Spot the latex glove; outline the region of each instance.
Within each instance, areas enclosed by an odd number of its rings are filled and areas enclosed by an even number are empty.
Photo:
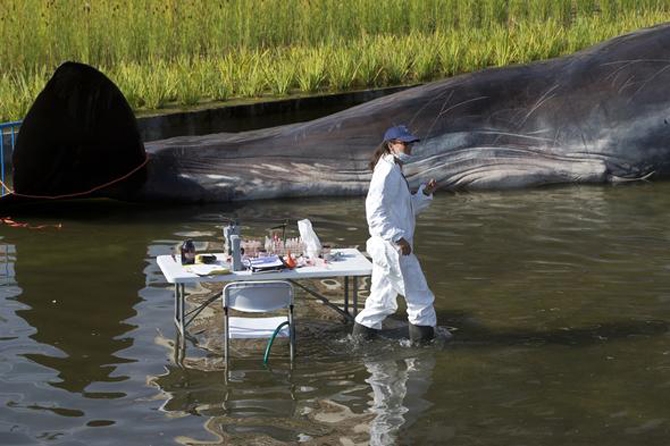
[[[411,247],[409,243],[403,238],[402,238],[395,243],[397,244],[399,248],[402,255],[409,255],[411,252]]]
[[[428,183],[424,186],[423,193],[427,196],[431,195],[437,188],[437,183],[435,179],[430,179]]]

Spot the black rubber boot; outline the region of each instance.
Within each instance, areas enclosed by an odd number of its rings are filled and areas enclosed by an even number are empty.
[[[409,324],[409,335],[410,341],[413,346],[418,346],[425,345],[431,341],[435,336],[435,329],[431,326],[421,326],[417,325]]]
[[[373,339],[378,335],[378,330],[370,328],[356,322],[355,321],[352,333],[352,337],[356,340],[361,340],[368,341]]]

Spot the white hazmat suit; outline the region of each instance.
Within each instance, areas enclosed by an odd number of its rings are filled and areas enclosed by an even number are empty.
[[[432,200],[432,195],[423,194],[424,184],[415,195],[411,193],[407,182],[393,155],[387,154],[380,158],[375,167],[366,200],[366,214],[370,235],[366,248],[373,262],[370,296],[366,299],[365,307],[355,318],[357,323],[372,329],[381,329],[383,320],[397,310],[397,294],[403,295],[406,301],[409,322],[414,325],[436,327],[436,314],[433,306],[434,296],[428,286],[413,248],[413,241],[415,226],[415,216],[428,207]],[[410,255],[401,255],[397,243],[403,237],[412,248]]]

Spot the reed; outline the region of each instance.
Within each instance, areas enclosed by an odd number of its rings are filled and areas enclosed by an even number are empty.
[[[319,91],[323,87],[326,76],[326,71],[325,67],[327,58],[327,51],[322,47],[316,47],[312,48],[296,48],[294,53],[289,57],[297,63],[297,80],[299,87],[302,92],[307,92],[311,93]]]
[[[565,55],[598,42],[629,31],[667,21],[670,16],[670,1],[654,0],[381,0],[281,0],[2,0],[0,14],[0,121],[21,119],[55,68],[64,60],[76,60],[98,67],[117,83],[135,110],[158,109],[174,104],[186,107],[209,101],[279,96],[301,93],[327,92],[423,82],[491,66],[503,66]]]
[[[362,62],[359,57],[355,59],[351,57],[354,53],[351,48],[344,44],[340,45],[330,45],[328,58],[329,62],[325,67],[326,71],[325,75],[328,80],[329,89],[334,92],[338,92],[350,90],[355,87],[359,74],[360,67]]]

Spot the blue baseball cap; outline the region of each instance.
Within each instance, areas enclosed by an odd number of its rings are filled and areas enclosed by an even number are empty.
[[[384,141],[396,140],[408,143],[412,143],[420,141],[421,139],[411,133],[406,126],[402,125],[398,125],[390,128],[385,132],[384,137]]]

